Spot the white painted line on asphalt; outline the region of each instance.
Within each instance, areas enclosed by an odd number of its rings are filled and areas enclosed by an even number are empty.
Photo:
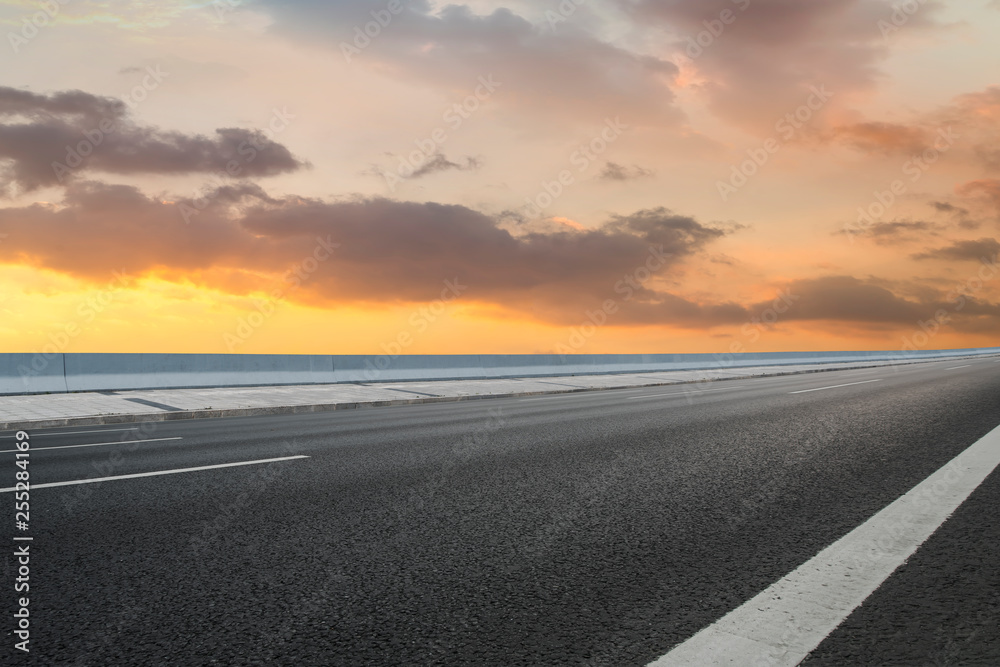
[[[797,394],[823,390],[843,387],[857,385],[882,381],[882,379],[873,379],[875,380],[870,380],[850,383],[837,385],[798,391],[788,392],[791,394]]]
[[[973,364],[970,364],[966,365],[954,367],[943,369],[946,370],[953,370],[970,367]]]
[[[1000,427],[997,427],[918,485],[858,527],[761,593],[653,662],[649,667],[712,666],[746,664],[797,665],[860,605],[943,524],[1000,463]]]
[[[586,392],[566,392],[551,396],[539,396],[520,399],[519,398],[519,402],[527,401],[544,400],[549,400],[559,398],[564,398],[570,396],[574,394],[584,393]]]
[[[642,399],[649,398],[667,396],[686,395],[737,388],[743,387],[746,385],[739,385],[715,389],[701,390],[694,390],[669,394],[658,394],[646,396],[632,397],[628,397],[628,400]],[[518,399],[520,402],[527,401],[548,400],[560,398],[581,394],[594,394],[595,397],[601,397],[601,392],[569,392],[551,396],[541,396]],[[619,393],[638,391],[646,391],[652,387],[640,387],[632,389],[623,389],[609,388],[608,391],[616,391]]]
[[[688,395],[718,391],[737,388],[735,387],[728,387],[724,388],[701,390],[694,390],[683,392],[678,392],[666,394],[657,394],[634,397],[630,397],[626,400],[632,400],[645,399],[659,397],[675,396]]]
[[[39,484],[32,484],[31,489],[47,488],[103,482],[184,473],[261,464],[311,458],[308,456],[298,455],[287,457],[231,463],[161,471],[132,474],[108,477]],[[0,493],[13,492],[16,488],[1,488]]]
[[[603,397],[603,392],[610,391],[621,393],[640,391],[644,391],[649,389],[649,387],[626,388],[608,387],[594,391],[580,392],[562,392],[555,395],[548,395],[536,396],[518,399],[519,402],[528,401],[549,400],[574,396],[580,397],[581,394],[591,395],[596,398]]]
[[[31,432],[31,429],[18,429],[21,430],[27,430],[33,439],[42,436],[65,435],[92,434],[101,433],[106,433],[137,430],[138,426],[133,428],[113,429],[108,429],[92,431],[64,432],[57,432],[39,433]],[[0,437],[5,438],[14,438],[16,434],[4,435]]]
[[[122,445],[136,443],[156,442],[178,440],[184,439],[181,437],[168,437],[163,438],[136,440],[130,440],[98,443],[45,447],[31,447],[29,451],[33,452],[38,451],[67,449],[72,448],[80,448],[101,446]],[[22,450],[0,450],[0,453],[14,453]]]

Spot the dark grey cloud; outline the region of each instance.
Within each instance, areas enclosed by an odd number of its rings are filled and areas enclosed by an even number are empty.
[[[537,25],[506,7],[480,15],[465,5],[448,5],[437,11],[426,1],[402,2],[402,12],[386,20],[384,0],[355,0],[347,2],[328,2],[324,0],[261,0],[260,4],[274,17],[273,30],[300,41],[306,39],[334,50],[354,66],[377,68],[380,73],[435,86],[462,99],[479,89],[481,77],[498,82],[498,88],[490,94],[490,103],[526,108],[535,113],[553,112],[564,118],[575,117],[590,123],[619,115],[632,125],[674,123],[681,119],[670,85],[679,72],[673,62],[634,52],[606,42],[583,30],[574,22],[561,23],[555,32],[545,23]],[[373,19],[373,12],[383,17],[384,27],[375,24],[371,31],[376,37],[357,36]]]
[[[436,153],[409,176],[410,179],[418,178],[440,172],[453,170],[464,171],[473,171],[481,168],[481,159],[474,157],[466,157],[465,162],[456,162],[449,160],[443,153]]]
[[[937,213],[946,214],[951,218],[952,223],[961,229],[970,231],[979,229],[985,222],[977,216],[973,216],[970,209],[953,204],[949,202],[941,201],[934,201],[929,204]]]
[[[847,276],[829,276],[820,278],[794,281],[788,286],[788,292],[796,298],[788,314],[783,316],[789,320],[836,320],[854,323],[891,323],[904,324],[925,317],[930,306],[901,298],[885,286]]]
[[[780,321],[828,321],[865,327],[891,326],[918,327],[920,322],[931,319],[942,310],[950,317],[948,326],[960,331],[980,331],[985,323],[991,323],[994,328],[1000,327],[1000,305],[957,292],[929,292],[925,289],[911,291],[921,294],[919,298],[906,298],[890,288],[885,282],[874,278],[863,280],[849,276],[828,276],[793,281],[787,285],[786,292],[794,297],[788,311],[780,316]],[[750,307],[751,312],[760,313],[771,306],[771,302],[761,302]]]
[[[596,298],[615,298],[615,284],[644,266],[647,280],[689,257],[729,232],[659,208],[611,218],[598,229],[511,234],[494,218],[462,206],[374,199],[322,200],[297,197],[273,198],[251,183],[228,186],[206,197],[198,213],[185,219],[183,207],[196,208],[196,202],[169,202],[147,196],[134,187],[79,181],[68,186],[62,206],[38,205],[0,209],[0,233],[9,234],[0,248],[0,261],[21,261],[86,278],[102,279],[113,268],[137,275],[176,271],[186,276],[214,275],[213,281],[228,272],[279,273],[311,254],[319,238],[340,245],[335,262],[329,262],[310,282],[304,294],[319,302],[388,302],[434,300],[444,279],[457,279],[469,284],[478,298],[549,319],[548,310],[577,315]],[[637,302],[673,298],[638,284],[633,288]]]
[[[49,95],[45,95],[8,87],[0,87],[0,117],[22,116],[31,119],[41,120],[53,117],[79,117],[96,124],[102,119],[119,120],[127,116],[127,105],[121,100],[113,98],[96,96],[79,90],[59,92]]]
[[[895,221],[878,221],[865,228],[861,235],[869,238],[879,245],[891,245],[925,239],[929,236],[938,236],[945,226],[933,222],[923,221],[893,220]],[[842,234],[842,230],[834,233]]]
[[[977,240],[967,240],[957,241],[945,247],[930,249],[912,256],[918,260],[935,259],[949,261],[971,261],[994,260],[1000,252],[1000,242],[993,238],[981,238]]]
[[[969,214],[969,210],[947,202],[935,201],[930,204],[936,211],[943,213],[952,213],[964,216]]]
[[[663,256],[658,265],[662,272],[727,233],[664,209],[652,209],[625,216],[616,216],[597,229],[536,231],[515,235],[502,228],[498,220],[461,206],[368,199],[336,203],[314,200],[293,206],[255,207],[246,210],[240,224],[254,235],[276,238],[330,234],[345,248],[340,258],[344,271],[328,288],[342,297],[419,300],[433,294],[444,278],[458,277],[475,288],[477,298],[493,301],[536,313],[542,319],[549,310],[583,312],[579,309],[593,305],[594,294],[612,299],[616,283],[646,264],[650,257]],[[637,296],[655,298],[653,290],[637,285],[633,291]]]
[[[777,120],[806,102],[811,86],[824,86],[834,95],[833,107],[848,102],[851,95],[873,89],[881,78],[880,63],[889,53],[890,43],[881,33],[877,21],[892,17],[894,3],[885,0],[616,0],[642,27],[659,26],[680,52],[687,54],[693,64],[709,81],[701,87],[715,113],[732,122],[756,131],[772,133]],[[905,30],[912,32],[935,25],[934,16],[944,3],[929,1],[920,3],[919,11],[907,19]],[[721,23],[724,11],[728,24]]]
[[[631,166],[631,167],[608,161],[599,175],[599,179],[613,181],[626,181],[652,177],[656,172],[636,165]]]
[[[869,233],[875,236],[898,236],[910,232],[931,231],[938,228],[934,223],[923,221],[892,221],[890,222],[877,222],[869,228]]]
[[[285,147],[272,139],[271,133],[237,128],[219,128],[212,137],[160,130],[136,124],[130,117],[127,105],[121,100],[75,91],[43,95],[0,86],[0,192],[14,186],[24,191],[65,183],[88,172],[127,174],[175,174],[206,173],[227,174],[233,177],[264,177],[297,170],[306,166]]]

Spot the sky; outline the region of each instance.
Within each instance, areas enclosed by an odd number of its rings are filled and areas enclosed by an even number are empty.
[[[5,1],[0,10],[0,350],[10,352],[150,352],[330,354],[734,353],[791,350],[914,350],[1000,345],[1000,6],[998,0],[811,0],[473,0],[463,3],[411,0]]]

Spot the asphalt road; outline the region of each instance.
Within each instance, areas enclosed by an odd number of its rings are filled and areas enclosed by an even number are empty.
[[[5,548],[2,661],[8,664],[179,665],[646,665],[764,589],[862,523],[1000,424],[1000,363],[985,359],[712,383],[691,389],[663,387],[270,417],[156,423],[31,431],[31,485],[300,456],[309,458],[32,490],[30,531],[14,531],[14,494],[0,493],[4,537],[31,535],[31,653],[13,650],[16,560]],[[1000,657],[999,475],[994,473],[932,538],[806,660],[807,665],[999,665]],[[0,436],[0,487],[14,486],[14,437]],[[119,442],[134,433],[145,442]]]

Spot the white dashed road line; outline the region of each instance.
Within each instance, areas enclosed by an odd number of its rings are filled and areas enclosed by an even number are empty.
[[[870,380],[837,385],[818,388],[788,392],[791,394],[796,394],[805,393],[830,389],[851,386],[881,381],[881,379],[873,379],[875,380]]]
[[[135,443],[157,442],[179,440],[184,439],[181,437],[169,437],[163,438],[136,440],[122,440],[110,442],[72,445],[45,447],[33,447],[29,450],[32,452],[38,451],[93,447],[100,446],[123,445]],[[22,450],[0,450],[0,453],[14,453]]]
[[[311,458],[308,456],[299,455],[287,457],[231,463],[171,470],[148,472],[100,478],[96,478],[50,483],[36,484],[31,485],[32,490],[37,489],[113,481],[167,475],[218,469],[225,468],[263,464]],[[1,488],[0,493],[13,492],[16,488]]]
[[[39,433],[31,432],[30,434],[32,438],[47,436],[75,435],[82,434],[95,434],[137,430],[139,427],[134,427],[130,428],[112,429],[107,429],[91,431],[65,432],[53,432]],[[14,438],[16,434],[0,436],[3,438]],[[30,431],[32,429],[26,429]]]
[[[690,395],[738,388],[736,387],[726,387],[724,388],[701,390],[693,390],[689,391],[664,394],[656,394],[634,397],[630,397],[626,400],[635,400],[662,397],[677,396]]]
[[[528,398],[520,399],[518,398],[519,402],[528,401],[549,400],[559,398],[565,398],[571,396],[575,394],[586,393],[584,392],[566,392],[564,393],[559,393],[555,395],[551,396],[537,396]]]

